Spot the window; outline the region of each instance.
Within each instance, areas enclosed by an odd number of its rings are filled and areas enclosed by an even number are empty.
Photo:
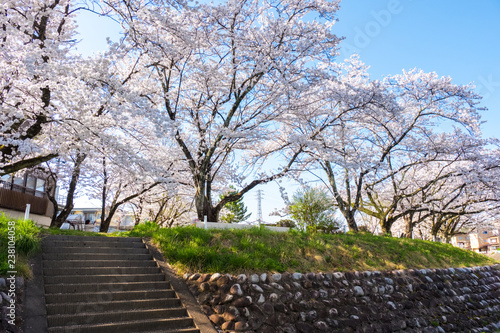
[[[44,192],[45,190],[45,180],[41,179],[38,178],[36,181],[36,191]]]
[[[1,179],[2,181],[10,183],[12,180],[12,176],[10,175],[5,175],[1,176]]]
[[[10,189],[12,181],[12,176],[10,175],[3,175],[2,177],[1,175],[0,187],[1,187],[5,188]]]
[[[483,231],[483,234],[488,234],[488,231]]]
[[[27,177],[26,186],[27,189],[33,189],[34,191],[36,184],[36,179],[35,177],[30,175],[30,176]]]
[[[464,238],[461,236],[459,236],[458,239],[461,240]]]
[[[20,192],[24,192],[24,178],[16,177],[14,177],[13,182],[12,190]]]
[[[16,177],[14,177],[14,185],[17,185],[24,186],[24,178]]]

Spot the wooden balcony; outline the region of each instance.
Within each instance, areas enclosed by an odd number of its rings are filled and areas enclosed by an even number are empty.
[[[10,209],[18,211],[25,211],[27,203],[31,205],[30,212],[34,214],[44,215],[46,214],[49,201],[45,193],[23,187],[23,186],[16,185],[0,181],[0,208]]]

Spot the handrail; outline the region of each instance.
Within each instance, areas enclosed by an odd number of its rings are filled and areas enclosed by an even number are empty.
[[[19,192],[33,195],[37,197],[44,198],[48,195],[45,192],[39,191],[35,189],[26,187],[26,186],[15,184],[12,182],[7,182],[1,179],[0,180],[0,188],[2,188],[10,190]]]

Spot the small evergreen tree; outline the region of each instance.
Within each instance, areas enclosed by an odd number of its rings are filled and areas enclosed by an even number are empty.
[[[244,221],[248,219],[251,215],[251,213],[247,214],[247,208],[244,203],[242,198],[235,201],[230,202],[225,205],[220,218],[221,221],[227,223],[236,223]],[[234,191],[225,195],[230,195],[236,193],[238,193]],[[220,199],[224,199],[224,195],[220,195]],[[234,189],[234,186],[230,186],[231,189]]]

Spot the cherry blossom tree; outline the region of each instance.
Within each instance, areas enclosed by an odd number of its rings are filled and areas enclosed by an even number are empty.
[[[110,224],[116,212],[126,204],[137,198],[146,196],[161,184],[166,195],[170,195],[173,190],[169,184],[175,181],[171,176],[176,160],[166,158],[168,154],[161,145],[156,142],[156,137],[150,134],[149,123],[145,122],[141,124],[123,124],[119,127],[112,127],[109,131],[109,137],[101,136],[101,143],[94,142],[94,149],[91,153],[91,157],[85,168],[85,179],[81,185],[89,197],[101,200],[102,206],[100,232],[107,232]],[[123,114],[119,119],[123,120]]]
[[[135,200],[131,201],[136,225],[145,220],[157,224],[161,227],[169,228],[173,226],[187,224],[193,221],[193,201],[191,195],[184,195],[178,191],[177,185],[175,192],[170,188],[165,189],[161,185]]]
[[[233,180],[241,182],[245,176],[241,170],[248,166],[247,160],[257,156],[260,160],[277,156],[283,147],[277,144],[281,126],[279,122],[289,109],[291,91],[301,88],[303,80],[315,74],[317,61],[334,58],[339,38],[332,34],[333,16],[338,8],[338,1],[310,0],[302,2],[286,0],[281,2],[252,0],[248,1],[232,0],[219,4],[194,4],[161,1],[144,3],[138,1],[120,2],[106,1],[123,23],[129,43],[143,52],[143,76],[140,95],[147,96],[156,112],[152,120],[160,130],[165,123],[173,124],[176,148],[182,154],[186,169],[190,171],[198,219],[206,215],[210,221],[217,221],[220,210],[229,202],[237,200],[254,187],[285,175],[299,154],[300,149],[294,152],[279,166],[243,184],[238,192],[227,196],[217,203],[212,192],[223,189],[228,180],[225,175],[233,174]],[[238,160],[242,165],[233,165]]]
[[[457,165],[454,177],[447,177],[437,182],[430,188],[421,205],[427,209],[431,235],[435,240],[439,236],[448,241],[456,233],[466,228],[474,229],[481,225],[487,224],[488,220],[483,218],[489,214],[497,214],[500,207],[500,199],[498,195],[498,182],[494,179],[497,174],[498,164],[492,165],[491,156],[485,154],[488,149],[477,154],[485,161],[477,160]]]
[[[478,219],[486,213],[491,214],[498,210],[498,182],[495,180],[499,162],[493,157],[495,153],[484,146],[485,140],[459,140],[454,136],[454,143],[450,142],[446,144],[436,138],[433,142],[439,149],[432,154],[428,151],[428,155],[417,164],[411,165],[403,172],[399,170],[391,171],[390,179],[382,177],[376,182],[366,186],[367,198],[360,209],[362,212],[378,219],[384,231],[390,231],[393,224],[399,220],[404,219],[405,228],[404,232],[407,237],[412,237],[414,227],[418,224],[424,222],[424,227],[429,228],[428,234],[435,240],[441,235],[443,239],[448,240],[456,233],[476,223]]]
[[[115,211],[127,202],[142,200],[159,203],[158,213],[177,195],[170,184],[191,188],[197,217],[217,221],[224,206],[239,199],[256,186],[293,173],[299,175],[306,170],[320,169],[350,229],[357,232],[356,216],[361,212],[378,219],[384,232],[389,234],[395,221],[406,218],[409,227],[423,219],[434,219],[432,234],[450,234],[477,212],[496,210],[497,160],[487,157],[490,152],[475,154],[485,145],[480,141],[478,97],[471,86],[454,85],[449,78],[413,70],[371,81],[366,67],[356,56],[337,64],[336,54],[340,39],[332,33],[339,1],[331,0],[282,1],[234,0],[213,4],[158,0],[102,1],[104,12],[122,24],[125,35],[104,54],[85,59],[69,52],[75,44],[74,14],[81,4],[67,0],[14,0],[0,7],[0,160],[0,176],[48,161],[57,156],[75,166],[67,180],[71,193],[57,226],[72,208],[72,195],[78,186],[94,189],[103,202],[102,231],[106,230]],[[226,184],[237,184],[238,191],[229,191]]]
[[[338,207],[344,216],[350,229],[356,232],[357,228],[355,217],[362,206],[364,199],[366,186],[375,183],[382,177],[389,181],[394,170],[403,171],[411,165],[421,163],[434,151],[435,139],[439,137],[444,146],[439,147],[442,151],[462,149],[456,143],[465,138],[471,141],[480,136],[478,106],[479,96],[474,93],[472,86],[459,86],[452,84],[450,78],[439,77],[435,74],[414,70],[386,78],[382,81],[369,80],[365,66],[355,58],[348,61],[344,71],[346,75],[340,75],[337,81],[339,87],[349,87],[348,91],[336,88],[337,93],[329,97],[337,102],[330,103],[331,109],[329,116],[338,115],[334,122],[328,122],[328,126],[316,135],[310,135],[325,123],[324,113],[309,114],[309,117],[294,125],[304,137],[308,138],[307,146],[311,157],[311,162],[316,162],[325,173]],[[383,220],[382,227],[384,232],[389,233],[393,218],[387,219],[391,210],[396,208],[397,203],[392,202],[393,206],[388,211],[375,213]]]
[[[64,161],[64,165],[60,167],[61,159],[57,158],[56,163],[46,163],[48,170],[50,170],[50,177],[54,180],[53,183],[59,182],[59,184],[64,184],[59,188],[64,190],[66,194],[64,204],[61,210],[57,209],[59,206],[58,198],[52,195],[48,191],[48,197],[54,206],[55,207],[50,226],[52,228],[60,228],[72,211],[74,207],[74,203],[75,195],[82,171],[82,167],[88,154],[77,152],[75,156],[70,156]]]
[[[2,69],[0,76],[0,174],[7,174],[48,161],[57,155],[57,151],[51,150],[52,147],[44,142],[44,130],[48,124],[57,121],[56,114],[69,111],[61,110],[58,105],[61,95],[55,92],[72,80],[64,74],[70,64],[67,55],[74,42],[73,8],[69,0],[20,0],[5,2],[0,9],[0,65]]]
[[[427,211],[427,214],[419,215],[424,220],[428,215],[429,211],[420,199],[426,196],[427,191],[441,182],[446,181],[461,174],[456,168],[460,163],[469,162],[471,157],[475,155],[475,151],[481,148],[483,144],[482,140],[473,140],[469,137],[455,133],[454,140],[450,141],[447,135],[435,135],[429,134],[425,149],[414,149],[410,151],[399,151],[396,156],[397,160],[393,161],[393,156],[389,155],[385,161],[387,168],[379,169],[375,181],[365,184],[365,192],[360,211],[373,217],[379,219],[381,228],[385,233],[390,233],[392,225],[399,219],[405,219],[407,223],[405,234],[411,235],[415,214]]]

